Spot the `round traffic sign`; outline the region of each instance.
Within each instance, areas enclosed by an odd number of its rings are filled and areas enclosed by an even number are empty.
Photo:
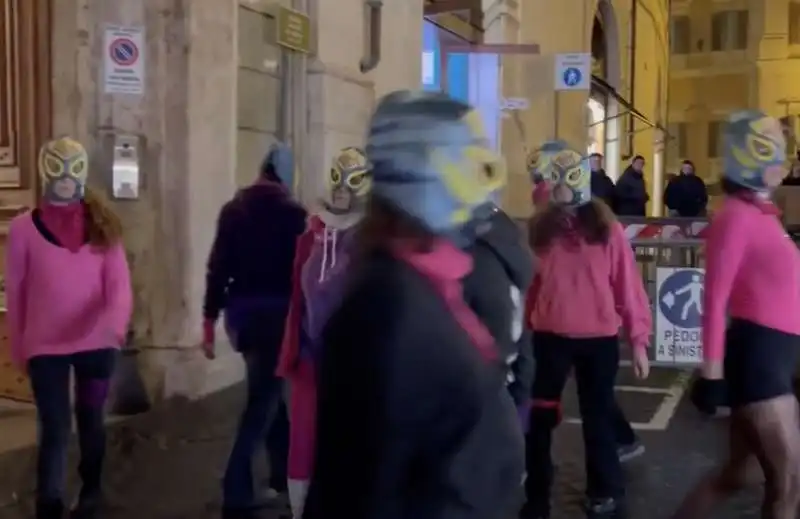
[[[563,75],[563,83],[567,86],[572,87],[578,85],[582,79],[582,75],[581,70],[575,67],[569,67],[564,70]]]
[[[130,39],[121,37],[114,39],[109,47],[109,55],[113,62],[120,66],[131,66],[135,64],[139,56],[139,50],[137,45]]]

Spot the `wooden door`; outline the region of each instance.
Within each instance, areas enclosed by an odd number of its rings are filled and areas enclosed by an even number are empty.
[[[50,0],[0,0],[0,254],[4,255],[4,248],[9,219],[34,201],[37,184],[36,167],[37,149],[50,133]],[[31,400],[28,381],[11,365],[6,330],[4,297],[0,291],[0,387],[0,397]]]

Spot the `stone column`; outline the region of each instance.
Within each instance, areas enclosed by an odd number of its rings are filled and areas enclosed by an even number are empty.
[[[494,94],[497,102],[509,99],[524,99],[531,102],[526,86],[526,79],[540,64],[541,56],[518,54],[511,52],[514,45],[520,44],[520,6],[516,0],[483,0],[484,40],[485,44],[508,45],[507,52],[499,54],[500,62],[498,89]],[[532,189],[526,167],[526,156],[535,144],[530,142],[528,109],[498,112],[500,127],[500,150],[507,164],[509,175],[508,186],[504,193],[503,206],[512,216],[523,217],[529,215],[531,208],[530,194]]]
[[[92,158],[91,183],[110,194],[112,144],[115,133],[139,135],[142,149],[140,199],[112,203],[124,221],[135,294],[134,333],[148,385],[155,396],[171,393],[198,394],[206,383],[206,362],[199,362],[199,354],[192,348],[199,340],[205,265],[219,207],[230,197],[234,187],[236,74],[237,52],[235,41],[236,0],[66,0],[53,3],[53,133],[72,134],[86,144]],[[103,92],[104,28],[108,24],[144,27],[145,92],[143,96],[110,94]]]
[[[589,52],[591,44],[591,30],[595,3],[582,0],[566,0],[561,2],[533,1],[520,2],[520,43],[535,43],[540,45],[540,56],[527,65],[522,84],[530,103],[530,108],[521,114],[529,141],[534,147],[545,140],[557,137],[565,140],[577,149],[585,151],[588,136],[586,125],[586,108],[589,91],[565,92],[555,93],[555,58],[557,54]],[[531,202],[526,188],[524,200],[521,195],[522,189],[514,189],[513,200],[509,200],[509,209],[516,217],[530,214]]]

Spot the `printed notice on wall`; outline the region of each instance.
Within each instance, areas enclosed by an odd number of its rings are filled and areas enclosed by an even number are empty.
[[[144,28],[138,27],[106,26],[104,37],[104,94],[121,94],[144,95],[144,62],[145,58],[144,47]]]

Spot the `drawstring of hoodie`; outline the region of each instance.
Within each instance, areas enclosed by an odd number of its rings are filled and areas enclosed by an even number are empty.
[[[320,283],[325,281],[328,271],[332,269],[336,266],[337,258],[337,241],[338,233],[336,229],[330,229],[326,227],[323,232],[323,252],[318,281]],[[330,265],[328,265],[329,255],[330,257]]]

